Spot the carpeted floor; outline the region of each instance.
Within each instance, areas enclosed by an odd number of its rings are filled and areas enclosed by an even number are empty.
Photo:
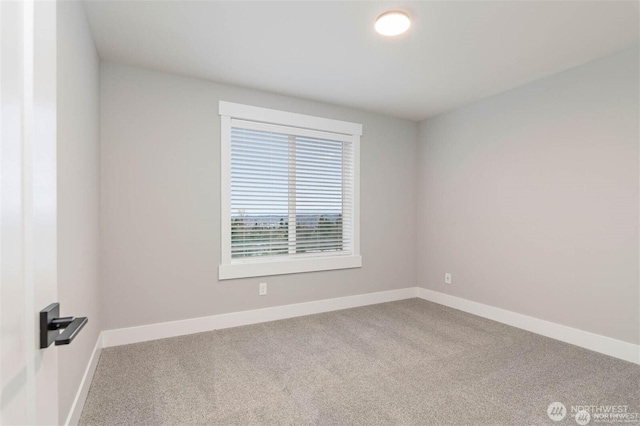
[[[80,425],[307,425],[545,425],[578,424],[570,417],[571,405],[627,405],[630,413],[640,412],[640,366],[563,343],[419,299],[401,301],[143,343],[103,349],[81,418]],[[563,402],[570,415],[559,423],[551,421],[546,408],[554,401]]]

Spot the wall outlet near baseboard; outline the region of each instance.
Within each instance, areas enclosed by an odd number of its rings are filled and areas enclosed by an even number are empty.
[[[445,283],[447,284],[451,284],[452,282],[452,277],[451,273],[445,273]]]
[[[261,295],[262,296],[267,294],[267,283],[260,283],[259,286],[259,295]]]

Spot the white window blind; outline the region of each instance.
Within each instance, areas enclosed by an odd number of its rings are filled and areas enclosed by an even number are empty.
[[[228,194],[228,202],[224,203],[223,226],[229,229],[221,235],[229,239],[228,244],[223,244],[223,265],[236,266],[262,264],[258,271],[241,273],[236,270],[228,277],[267,275],[286,272],[289,268],[265,268],[264,263],[281,262],[323,260],[315,267],[293,268],[291,272],[325,269],[335,269],[330,263],[332,258],[358,258],[357,264],[342,261],[336,268],[359,266],[359,254],[357,248],[356,144],[358,140],[352,135],[242,119],[230,118],[227,123],[228,130],[223,129],[223,137],[228,138],[228,146],[223,150],[228,158],[228,179],[222,179],[229,186],[223,189],[223,194]]]
[[[254,126],[232,120],[231,143],[231,259],[242,259],[267,256],[352,255],[353,193],[353,143],[325,138],[307,137],[275,131],[274,126]],[[257,130],[252,127],[260,127],[265,130]]]

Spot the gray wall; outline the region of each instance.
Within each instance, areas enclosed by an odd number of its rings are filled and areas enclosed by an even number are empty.
[[[419,185],[417,273],[419,286],[633,343],[639,343],[639,158],[638,50],[635,48],[541,80],[421,123],[419,149]],[[444,272],[452,272],[453,284],[444,284]]]
[[[104,313],[104,330],[182,319],[415,286],[416,158],[417,123],[345,108],[118,65],[103,63],[101,67],[101,158],[102,243],[101,308]],[[220,258],[220,120],[218,114],[218,100],[235,102],[361,123],[364,127],[361,152],[361,239],[363,268],[357,269],[220,281],[216,280]],[[258,296],[258,282],[268,282],[268,296]]]
[[[57,155],[58,171],[58,292],[62,315],[89,316],[89,322],[71,345],[58,347],[59,355],[59,412],[61,424],[66,420],[101,329],[98,302],[99,260],[99,60],[81,2],[74,1],[57,3],[57,41],[58,57],[57,80],[58,144]]]

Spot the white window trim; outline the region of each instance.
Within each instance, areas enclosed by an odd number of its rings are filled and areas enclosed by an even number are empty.
[[[219,114],[221,118],[221,260],[219,268],[219,280],[249,277],[276,275],[362,267],[360,252],[360,139],[363,125],[354,123],[246,105],[219,101]],[[353,142],[354,168],[353,197],[353,254],[346,256],[325,256],[280,258],[272,260],[267,259],[256,261],[231,263],[231,218],[230,205],[231,201],[230,134],[232,119],[294,127],[303,135],[307,133],[305,129],[317,132],[330,132],[333,139]]]

